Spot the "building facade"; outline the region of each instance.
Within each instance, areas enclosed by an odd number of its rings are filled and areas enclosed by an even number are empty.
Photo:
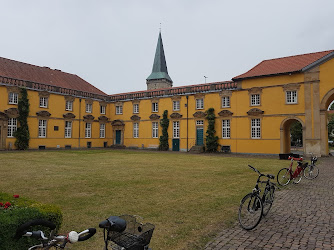
[[[304,154],[328,155],[327,116],[327,108],[334,99],[334,51],[318,52],[263,61],[247,72],[228,81],[184,86],[180,87],[172,87],[173,82],[168,74],[160,33],[151,76],[146,79],[147,90],[136,92],[108,95],[99,90],[76,75],[1,58],[0,65],[0,149],[6,150],[15,148],[14,132],[19,125],[17,121],[18,113],[17,105],[21,87],[27,88],[30,105],[30,112],[28,120],[30,135],[30,149],[57,148],[82,148],[120,146],[135,148],[157,148],[162,131],[160,124],[163,112],[167,109],[170,122],[168,130],[170,150],[179,151],[189,151],[193,146],[205,145],[205,134],[207,127],[206,110],[213,107],[216,115],[215,130],[219,138],[220,150],[236,153],[275,154],[290,152],[290,125],[296,121],[302,123]]]

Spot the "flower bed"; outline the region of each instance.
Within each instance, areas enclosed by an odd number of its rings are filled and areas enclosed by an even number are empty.
[[[1,249],[6,250],[27,249],[28,247],[38,243],[36,240],[29,237],[23,237],[19,239],[14,239],[17,227],[24,223],[34,219],[44,219],[49,220],[56,224],[57,230],[60,228],[62,220],[62,216],[61,212],[59,208],[53,205],[44,204],[40,203],[24,198],[23,198],[16,194],[12,195],[0,192],[0,235]],[[39,228],[35,230],[42,230]]]

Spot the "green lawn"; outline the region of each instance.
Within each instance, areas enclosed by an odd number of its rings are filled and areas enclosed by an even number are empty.
[[[246,166],[250,164],[265,173],[277,174],[278,170],[283,167],[288,167],[289,162],[263,157],[230,157],[218,155],[195,155],[183,153],[135,151],[127,150],[90,150],[88,151],[36,151],[1,153],[0,191],[24,196],[40,202],[56,204],[61,208],[64,216],[61,232],[65,232],[73,230],[79,231],[89,227],[98,227],[98,223],[111,215],[134,214],[143,217],[145,221],[150,222],[156,225],[151,244],[154,249],[199,249],[221,229],[235,223],[240,199],[253,188],[257,175]],[[102,230],[98,229],[98,234],[86,242],[79,242],[70,249],[103,249],[103,237]]]

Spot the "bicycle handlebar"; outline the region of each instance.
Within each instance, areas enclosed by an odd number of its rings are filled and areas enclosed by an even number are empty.
[[[79,238],[78,241],[83,241],[87,240],[93,236],[96,232],[96,229],[94,228],[89,228],[85,230],[78,234]],[[80,236],[83,235],[85,236]]]
[[[264,176],[270,179],[274,179],[276,177],[274,175],[268,174],[267,175],[263,174],[258,170],[252,166],[250,165],[248,165],[253,171],[258,173],[260,177],[263,176]]]
[[[27,230],[29,227],[39,225],[47,227],[51,230],[54,230],[56,227],[56,225],[52,222],[42,219],[36,219],[29,222],[23,224],[19,226],[16,232],[16,237],[20,237],[26,234]]]
[[[297,158],[290,156],[288,158],[289,160],[302,161],[303,161],[303,157]]]
[[[126,228],[127,224],[125,220],[117,216],[110,216],[109,218],[99,223],[99,227],[102,228],[109,229],[107,230],[118,232],[123,232]]]

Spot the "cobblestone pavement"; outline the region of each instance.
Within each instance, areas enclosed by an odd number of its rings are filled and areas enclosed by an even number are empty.
[[[289,183],[288,187],[275,193],[276,194],[274,204],[267,217],[263,218],[258,226],[251,231],[244,230],[237,224],[233,227],[222,231],[215,240],[206,245],[205,250],[232,249],[334,249],[334,157],[322,158],[317,164],[320,170],[319,176],[313,180],[304,179],[298,184]]]

